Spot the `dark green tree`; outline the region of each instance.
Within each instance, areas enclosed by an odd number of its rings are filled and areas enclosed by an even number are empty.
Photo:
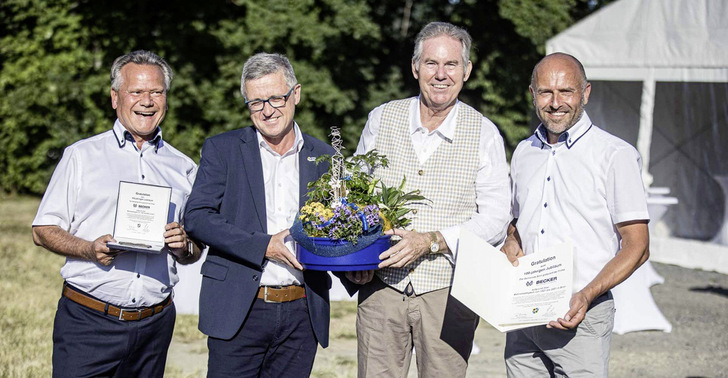
[[[109,68],[115,57],[136,49],[149,49],[164,57],[176,72],[168,100],[170,108],[162,125],[166,140],[196,160],[205,137],[250,124],[239,90],[242,65],[249,55],[262,51],[284,53],[290,58],[304,91],[295,118],[304,131],[325,140],[331,125],[341,126],[347,154],[352,154],[369,111],[387,100],[416,95],[419,89],[412,76],[410,62],[415,34],[428,22],[442,19],[468,28],[474,39],[474,71],[460,98],[487,114],[500,128],[509,149],[529,133],[530,101],[527,89],[531,68],[542,55],[544,41],[601,5],[600,1],[572,0],[463,0],[383,1],[361,0],[244,0],[212,1],[180,0],[108,2],[88,0],[4,0],[0,5],[0,187],[5,192],[42,193],[65,147],[78,140],[109,129],[115,117],[109,98]]]

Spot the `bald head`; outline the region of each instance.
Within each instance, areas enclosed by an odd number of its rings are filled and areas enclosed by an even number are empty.
[[[562,134],[566,132],[580,120],[584,112],[584,108],[588,101],[591,87],[586,78],[583,66],[577,59],[570,55],[562,53],[555,53],[544,57],[534,68],[532,75],[532,81],[529,89],[532,95],[534,107],[537,115],[548,132],[549,143],[556,143]]]
[[[539,73],[549,72],[554,70],[569,69],[573,70],[577,75],[581,88],[583,91],[588,83],[584,68],[580,61],[571,55],[564,53],[557,52],[548,55],[541,59],[535,66],[532,72],[531,81],[531,86],[533,89],[538,80]]]

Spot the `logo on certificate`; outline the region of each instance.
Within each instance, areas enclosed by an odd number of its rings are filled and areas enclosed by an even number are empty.
[[[533,308],[532,311],[533,314],[537,314],[539,312],[539,308],[537,307],[535,308]]]

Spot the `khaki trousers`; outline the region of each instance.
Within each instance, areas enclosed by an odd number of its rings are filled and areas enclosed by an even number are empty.
[[[476,314],[449,295],[450,287],[418,295],[414,293],[407,295],[388,286],[376,277],[359,291],[359,301],[357,317],[358,359],[358,377],[390,377],[403,378],[407,376],[414,345],[419,377],[465,377],[466,368],[479,318]]]
[[[614,303],[610,292],[594,300],[590,306],[583,321],[573,330],[561,330],[544,326],[537,326],[509,332],[506,337],[505,358],[508,378],[553,377],[590,378],[606,378],[608,374],[611,335],[614,322]]]

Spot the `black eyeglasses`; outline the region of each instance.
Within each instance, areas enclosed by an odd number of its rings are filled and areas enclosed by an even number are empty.
[[[272,96],[267,99],[254,99],[249,101],[245,101],[245,105],[253,112],[261,111],[264,107],[266,102],[270,104],[271,107],[276,108],[280,108],[285,106],[289,97],[297,84],[294,84],[286,94],[281,96]]]

